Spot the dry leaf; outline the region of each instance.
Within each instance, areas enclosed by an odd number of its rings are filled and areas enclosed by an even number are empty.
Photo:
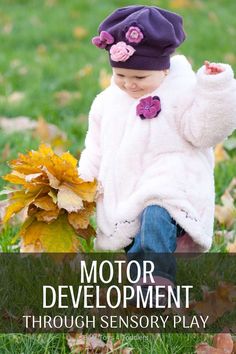
[[[19,317],[11,313],[8,309],[4,308],[2,312],[2,316],[1,316],[3,320],[9,320],[15,322],[21,322],[22,318],[21,320],[21,317]]]
[[[95,203],[90,203],[84,202],[83,204],[83,208],[81,209],[79,214],[74,212],[73,212],[68,215],[68,219],[71,225],[76,229],[85,229],[88,227],[90,218],[93,214],[95,209]]]
[[[13,28],[13,24],[9,22],[5,24],[2,29],[3,33],[8,34],[10,34],[12,32]]]
[[[3,224],[4,223],[8,222],[9,219],[17,213],[18,213],[29,206],[35,199],[36,197],[35,193],[29,192],[30,193],[26,193],[23,191],[12,192],[13,195],[10,197],[9,202],[9,206],[6,208],[5,213],[3,220]]]
[[[121,354],[132,354],[133,352],[133,348],[130,348],[129,347],[122,349],[122,350]]]
[[[217,144],[214,151],[215,155],[215,159],[216,163],[218,163],[229,159],[229,155],[227,153],[224,148],[223,143],[218,143],[220,144]]]
[[[106,89],[110,84],[111,80],[111,74],[108,73],[105,69],[101,69],[100,71],[99,78],[99,84],[102,90]]]
[[[122,348],[122,340],[120,339],[113,343],[112,340],[112,338],[109,334],[108,339],[106,344],[107,350],[108,348],[109,353],[132,354],[133,352],[133,348],[129,348],[129,347]]]
[[[31,249],[31,252],[42,252],[63,253],[67,252],[71,253],[76,252],[83,250],[80,246],[78,240],[77,234],[68,222],[67,217],[64,213],[55,220],[50,223],[39,221],[32,217],[27,221],[23,225],[19,233],[21,240],[21,252]]]
[[[72,353],[79,353],[84,352],[88,353],[89,351],[93,351],[97,353],[101,352],[101,351],[105,346],[106,344],[101,339],[101,335],[99,334],[85,335],[78,333],[68,333],[66,337],[68,345]]]
[[[236,239],[234,242],[230,242],[227,246],[227,251],[230,253],[236,253]]]
[[[10,133],[19,131],[32,130],[36,128],[37,124],[38,123],[32,120],[28,117],[21,116],[19,117],[12,118],[2,117],[0,119],[0,128],[4,130],[5,132]]]
[[[235,236],[235,231],[231,230],[232,231],[222,230],[219,230],[215,231],[215,239],[218,240],[216,239],[222,240],[222,238],[228,242],[233,242],[235,238],[236,234]]]
[[[235,179],[233,179],[230,184],[221,197],[221,200],[223,205],[216,205],[215,208],[215,217],[217,221],[221,224],[225,225],[229,229],[233,224],[235,220],[236,214],[236,209],[234,206],[234,200],[231,194],[234,194],[235,185],[236,181]]]
[[[60,130],[56,125],[52,124],[48,124],[43,117],[39,117],[37,123],[36,130],[35,128],[34,134],[39,138],[41,142],[45,143],[49,143],[54,149],[55,153],[59,154],[63,152],[68,144],[68,141],[66,133]]]
[[[17,69],[17,71],[21,76],[22,74],[22,76],[27,74],[28,73],[28,69],[24,66],[22,66],[22,64],[20,60],[19,59],[15,59],[11,61],[10,64],[10,65],[12,69]]]
[[[54,210],[44,211],[46,210],[39,210],[38,212],[36,209],[34,213],[37,220],[38,221],[42,221],[48,223],[49,223],[57,219],[59,215],[60,211],[58,208]]]
[[[211,346],[207,343],[201,343],[196,346],[196,354],[231,354],[233,350],[233,341],[231,335],[227,333],[219,333],[221,334],[216,334],[213,338],[213,346]]]
[[[224,314],[234,309],[236,304],[235,300],[236,298],[236,286],[225,282],[220,282],[216,290],[212,291],[208,291],[205,287],[203,290],[203,300],[198,302],[191,303],[191,309],[195,311],[197,314],[207,316],[205,315],[209,315],[208,324],[214,323],[217,319],[221,318]]]
[[[88,335],[84,335],[79,333],[69,333],[66,337],[68,345],[72,353],[100,353],[107,354],[109,353],[132,354],[133,350],[132,348],[121,348],[122,344],[122,340],[117,340],[113,343],[111,335],[107,335],[108,339],[107,342],[103,342],[101,334],[96,333]]]
[[[224,225],[228,228],[230,228],[234,222],[235,220],[236,215],[236,211],[234,205],[234,200],[228,192],[225,192],[221,199],[223,206],[220,205],[216,205],[215,208],[215,217],[219,223]]]
[[[222,350],[220,349],[215,348],[206,343],[201,343],[196,346],[196,352],[194,353],[199,354],[223,354]]]
[[[92,73],[93,67],[91,64],[89,64],[85,65],[82,69],[80,69],[76,76],[77,79],[80,79],[89,75]]]
[[[83,248],[78,241],[78,237],[81,233],[85,234],[81,236],[88,240],[94,235],[94,231],[87,221],[93,210],[96,191],[96,181],[92,182],[85,182],[79,177],[77,167],[77,160],[68,152],[64,153],[60,156],[56,155],[50,147],[43,144],[41,144],[38,151],[30,151],[27,155],[19,154],[18,159],[11,161],[10,166],[13,171],[2,178],[12,183],[21,185],[23,189],[16,191],[12,191],[8,200],[9,204],[5,211],[3,222],[7,222],[12,216],[25,208],[28,213],[28,218],[22,226],[20,232],[22,239],[22,249],[42,249],[48,252],[72,252]],[[74,212],[73,217],[69,213]],[[81,220],[79,218],[81,209]]]
[[[217,348],[222,349],[223,353],[226,354],[231,354],[233,349],[233,341],[231,335],[228,333],[219,333],[213,337],[213,346]]]
[[[96,235],[96,231],[94,229],[91,225],[88,225],[88,227],[83,229],[82,228],[76,229],[78,235],[83,238],[87,241],[88,244],[89,242],[91,238],[91,237]]]
[[[2,228],[2,224],[1,226],[5,213],[6,209],[9,205],[9,201],[7,200],[1,200],[0,203],[0,231]]]
[[[86,30],[84,27],[80,26],[76,27],[75,27],[73,31],[73,33],[74,37],[78,39],[82,39],[86,37],[88,34],[87,28]]]
[[[38,208],[40,208],[46,211],[48,211],[53,210],[53,211],[57,209],[57,206],[55,202],[54,202],[52,197],[47,194],[47,195],[37,198],[37,199],[34,203],[34,205]]]
[[[234,341],[233,344],[233,349],[232,354],[236,354],[236,341]]]
[[[83,200],[76,193],[71,190],[70,186],[64,185],[63,184],[58,187],[57,202],[59,208],[67,210],[69,213],[74,212],[76,213],[77,212],[82,209],[83,209]]]
[[[74,100],[79,100],[81,97],[81,93],[79,92],[71,92],[64,90],[64,91],[57,92],[54,96],[56,100],[58,105],[63,106],[61,107],[65,106],[69,104]]]
[[[1,153],[1,160],[4,161],[8,160],[11,150],[10,148],[10,144],[8,143],[7,142],[3,148],[2,152]]]

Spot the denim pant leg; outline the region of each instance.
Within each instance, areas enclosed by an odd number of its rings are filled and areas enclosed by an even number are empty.
[[[167,210],[157,205],[152,205],[145,208],[141,216],[141,227],[132,244],[125,249],[128,255],[136,254],[135,258],[141,260],[145,258],[153,261],[155,265],[155,273],[154,275],[163,277],[175,282],[176,266],[174,252],[176,248],[177,226],[175,222],[170,215]]]

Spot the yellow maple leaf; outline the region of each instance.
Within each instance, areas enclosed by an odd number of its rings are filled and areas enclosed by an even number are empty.
[[[30,224],[23,226],[20,232],[21,240],[21,251],[25,251],[27,249],[36,250],[40,249],[44,252],[54,252],[52,253],[61,252],[70,252],[72,253],[82,249],[78,241],[78,236],[72,226],[68,223],[67,216],[64,214],[59,217],[54,221],[50,223],[39,221],[33,219]]]
[[[52,197],[47,194],[47,195],[40,197],[37,198],[33,203],[36,207],[40,208],[46,211],[52,210],[56,210],[57,208],[57,206],[55,202],[54,202]]]
[[[3,220],[4,224],[14,215],[26,207],[31,223],[23,224],[20,234],[24,239],[23,249],[31,249],[35,244],[35,249],[55,250],[50,240],[48,245],[44,235],[51,237],[55,227],[55,234],[60,231],[61,233],[60,225],[64,225],[67,230],[73,230],[74,235],[83,237],[87,240],[94,235],[94,231],[89,224],[89,218],[94,210],[94,201],[96,193],[97,184],[95,180],[92,182],[86,182],[80,178],[77,169],[78,161],[68,152],[64,153],[60,156],[54,153],[50,146],[41,143],[37,151],[31,151],[26,154],[19,154],[19,158],[9,162],[13,171],[3,178],[12,183],[21,185],[22,189],[17,191],[13,191],[10,195]],[[80,243],[73,238],[73,246],[68,244],[67,252],[71,252],[74,247],[80,248]],[[34,241],[30,243],[26,240],[30,239]],[[42,233],[40,233],[40,227],[42,227]],[[37,235],[42,236],[35,238]]]
[[[38,194],[39,193],[26,193],[23,191],[17,191],[13,193],[9,200],[9,204],[5,211],[5,214],[3,218],[3,223],[5,223],[14,215],[19,212],[26,207],[28,207],[35,199]]]
[[[58,206],[60,209],[64,209],[68,211],[69,213],[73,212],[77,212],[83,208],[83,202],[82,198],[77,195],[79,194],[77,194],[70,189],[70,187],[64,184],[60,185],[58,190],[57,199]]]
[[[49,223],[52,222],[52,221],[57,219],[59,214],[59,209],[57,210],[43,211],[45,210],[38,211],[36,215],[37,221],[41,221]]]
[[[83,229],[87,228],[89,224],[89,220],[91,216],[94,212],[95,207],[95,203],[88,203],[84,202],[83,207],[84,208],[80,210],[80,213],[74,213],[76,212],[69,213],[68,218],[70,224],[76,229]]]

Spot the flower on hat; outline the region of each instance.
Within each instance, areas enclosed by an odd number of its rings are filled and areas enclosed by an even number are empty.
[[[149,96],[145,98],[144,98],[139,101],[139,103],[136,108],[136,114],[140,116],[141,119],[150,119],[155,117],[159,114],[161,110],[161,106],[160,99],[158,96]]]
[[[98,48],[102,49],[106,48],[107,45],[114,43],[114,39],[112,35],[109,33],[105,31],[101,31],[100,35],[92,38],[92,43],[98,47]]]
[[[126,44],[125,42],[121,41],[111,47],[110,50],[111,59],[116,62],[123,61],[121,62],[125,62],[128,58],[134,54],[135,50],[132,46]]]
[[[144,37],[142,32],[139,27],[133,26],[131,26],[128,30],[125,35],[126,39],[130,42],[137,43],[141,42],[141,41],[143,38]]]

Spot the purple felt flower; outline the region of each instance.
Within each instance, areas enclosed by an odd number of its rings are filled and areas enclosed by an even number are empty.
[[[114,43],[114,39],[112,35],[105,31],[101,31],[100,35],[92,38],[92,43],[98,47],[98,48],[102,49],[106,48],[107,45]]]
[[[144,37],[142,31],[138,28],[140,27],[132,26],[128,29],[128,30],[125,35],[127,40],[130,42],[137,43],[141,42],[141,41],[143,38]]]
[[[161,110],[161,106],[160,99],[158,96],[148,96],[148,97],[141,99],[139,103],[136,108],[136,114],[140,116],[141,119],[150,119],[156,117],[157,117]]]
[[[127,60],[131,56],[134,54],[135,50],[132,46],[128,45],[124,42],[121,41],[111,47],[110,50],[111,59],[116,62],[122,61],[123,62]]]

